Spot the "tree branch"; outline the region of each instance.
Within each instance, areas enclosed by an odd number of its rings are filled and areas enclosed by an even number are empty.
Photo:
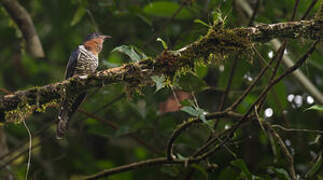
[[[28,114],[32,113],[30,106],[35,106],[39,107],[60,99],[67,91],[73,93],[80,93],[88,90],[94,87],[100,87],[107,84],[122,82],[126,82],[132,87],[136,87],[152,85],[151,76],[164,74],[172,76],[179,68],[186,67],[192,67],[197,59],[207,60],[211,53],[223,58],[233,53],[243,53],[247,55],[251,52],[252,43],[269,41],[272,38],[298,38],[300,35],[306,38],[317,39],[323,34],[323,22],[316,20],[306,20],[304,21],[290,22],[267,25],[263,25],[255,27],[228,29],[210,29],[208,33],[202,38],[183,48],[176,51],[163,51],[160,55],[153,59],[146,59],[137,63],[127,64],[122,66],[101,71],[91,74],[83,76],[76,76],[64,81],[51,84],[40,87],[36,87],[0,97],[0,118],[6,112],[7,120],[17,121],[17,119],[26,116],[12,110],[18,109]]]
[[[121,166],[118,167],[105,170],[93,175],[81,178],[82,179],[88,180],[97,179],[103,177],[107,177],[107,176],[123,172],[139,168],[157,166],[174,164],[185,165],[191,163],[193,163],[200,160],[201,159],[187,160],[169,160],[166,158],[162,157],[160,158],[150,159],[148,160],[137,162]]]
[[[34,57],[39,58],[41,58],[45,56],[42,46],[32,20],[29,14],[24,7],[21,6],[17,0],[1,0],[0,2],[4,7],[18,26],[23,35],[24,38],[26,42],[27,51]]]

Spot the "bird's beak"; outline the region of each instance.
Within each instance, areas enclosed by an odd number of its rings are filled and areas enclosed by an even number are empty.
[[[112,38],[111,36],[107,35],[101,35],[100,37],[104,40]]]

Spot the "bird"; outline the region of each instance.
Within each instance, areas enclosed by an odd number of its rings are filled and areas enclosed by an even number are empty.
[[[98,57],[103,48],[104,41],[112,37],[108,35],[103,35],[97,32],[95,32],[87,35],[84,39],[82,44],[78,45],[78,47],[73,50],[69,58],[66,68],[65,75],[65,79],[68,79],[74,76],[80,76],[88,74],[95,72],[98,66],[99,62]],[[69,95],[67,91],[64,97],[63,97],[59,108],[58,115],[57,127],[56,132],[56,139],[63,139],[65,133],[68,128],[68,123],[72,116],[83,101],[88,93],[84,92],[77,94],[70,94]]]

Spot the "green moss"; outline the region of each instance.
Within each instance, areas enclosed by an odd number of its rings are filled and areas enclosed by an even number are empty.
[[[7,122],[10,122],[19,123],[23,121],[27,118],[32,114],[33,110],[32,106],[26,103],[26,104],[17,106],[17,109],[6,112],[5,113],[5,118]]]
[[[39,105],[35,111],[40,112],[46,112],[46,111],[49,107],[53,107],[58,105],[58,104],[57,100],[53,100],[49,102],[41,105],[40,107]]]

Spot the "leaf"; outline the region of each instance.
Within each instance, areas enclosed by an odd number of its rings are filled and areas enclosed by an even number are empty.
[[[135,62],[139,62],[142,58],[135,50],[133,46],[122,45],[120,46],[119,46],[113,49],[112,52],[119,52],[125,54],[130,57],[131,60]]]
[[[166,86],[165,81],[166,79],[164,75],[159,76],[155,75],[156,76],[152,76],[151,79],[155,82],[156,86],[156,88],[155,92],[156,92],[165,87]]]
[[[280,179],[282,179],[291,180],[291,179],[288,173],[285,169],[281,168],[273,168],[273,170],[275,173],[279,178]]]
[[[203,109],[199,108],[200,107],[185,106],[181,108],[181,111],[183,111],[191,115],[200,119],[201,121],[202,119],[202,122],[208,125],[209,126],[210,126],[209,122],[206,120],[205,116],[208,112]]]
[[[195,23],[201,24],[209,28],[212,27],[210,25],[199,19],[195,19],[194,22]]]
[[[132,46],[135,50],[136,52],[140,54],[141,58],[141,60],[144,59],[148,58],[144,52],[140,49],[134,46]]]
[[[323,161],[322,154],[320,154],[318,158],[316,160],[314,164],[311,168],[306,174],[305,176],[306,178],[310,178],[314,176],[312,175],[315,175],[318,170],[319,170],[322,165]]]
[[[188,157],[185,157],[179,153],[177,153],[176,156],[177,156],[179,160],[188,160]]]
[[[198,117],[198,112],[195,110],[196,109],[191,106],[185,106],[181,108],[181,111],[183,111],[189,114],[190,115],[197,117]]]
[[[314,105],[304,110],[305,111],[312,110],[323,111],[323,105]]]
[[[71,22],[70,25],[73,26],[80,22],[80,21],[84,15],[85,15],[86,11],[85,7],[81,5],[82,6],[79,6],[75,13]]]
[[[170,18],[177,12],[180,7],[180,5],[174,2],[160,1],[156,2],[153,2],[145,6],[143,10],[146,14],[159,17],[166,18]],[[176,19],[188,19],[192,18],[192,15],[185,7],[181,9],[181,11],[173,18]]]
[[[157,38],[156,41],[160,41],[161,42],[164,49],[167,50],[168,48],[168,47],[165,41],[160,38]]]
[[[218,11],[217,11],[212,13],[213,15],[213,21],[216,23],[223,22],[224,24],[225,18],[223,18],[222,12]]]
[[[234,166],[238,167],[241,171],[241,172],[248,180],[252,180],[253,179],[252,176],[253,176],[248,169],[246,164],[245,164],[244,160],[240,159],[239,159],[229,162]]]

